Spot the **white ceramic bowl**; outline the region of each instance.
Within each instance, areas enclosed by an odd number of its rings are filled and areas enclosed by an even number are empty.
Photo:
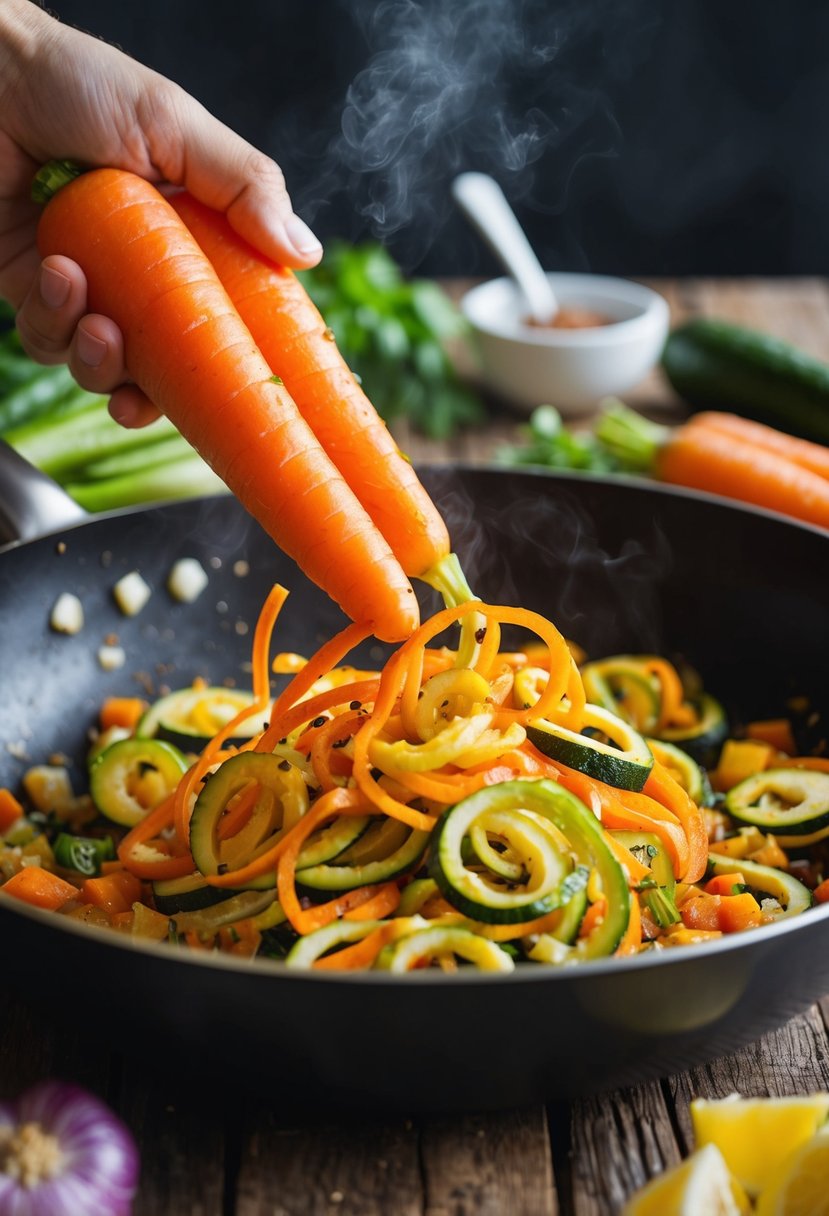
[[[548,402],[569,416],[590,412],[603,396],[625,393],[646,375],[660,356],[669,328],[669,311],[666,301],[649,287],[619,278],[588,274],[550,273],[548,277],[561,306],[587,308],[611,319],[610,324],[587,329],[534,328],[523,323],[526,311],[521,294],[511,278],[499,278],[475,287],[464,296],[460,305],[476,336],[487,387],[514,404],[528,410]]]

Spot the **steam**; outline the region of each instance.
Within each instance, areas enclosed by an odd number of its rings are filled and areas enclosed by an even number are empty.
[[[563,211],[575,173],[587,159],[617,155],[622,140],[605,86],[629,74],[641,51],[639,33],[654,22],[646,0],[562,0],[554,5],[542,0],[380,0],[352,0],[346,7],[367,48],[366,63],[349,84],[338,114],[338,133],[323,146],[296,129],[298,114],[281,115],[272,143],[305,148],[305,159],[292,182],[295,204],[312,223],[324,222],[326,206],[335,195],[346,194],[349,210],[364,231],[341,234],[395,240],[395,253],[403,262],[419,261],[453,214],[448,185],[458,172],[473,168],[496,175],[510,198],[549,214]],[[554,187],[544,199],[534,195],[536,168],[542,158],[555,157]]]

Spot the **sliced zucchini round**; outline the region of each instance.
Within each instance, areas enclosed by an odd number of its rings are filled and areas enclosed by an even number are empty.
[[[595,705],[586,705],[584,715],[584,729],[599,733],[610,742],[584,733],[580,734],[544,720],[527,724],[527,736],[538,749],[553,760],[617,788],[638,792],[643,789],[653,765],[653,756],[644,737],[614,713]]]
[[[157,700],[141,718],[136,729],[137,736],[159,738],[173,743],[185,751],[198,751],[239,713],[254,703],[253,692],[222,687],[207,687],[177,690]],[[265,729],[270,714],[267,709],[241,723],[234,732],[234,738],[242,740],[253,738]]]
[[[829,773],[792,767],[765,770],[751,776],[732,788],[725,797],[725,808],[731,817],[769,832],[789,836],[810,835],[829,826]]]
[[[813,899],[812,894],[806,886],[789,874],[773,867],[764,866],[745,859],[731,858],[710,852],[708,860],[709,876],[734,873],[742,873],[748,887],[776,899],[783,909],[778,915],[778,919],[802,913],[812,906]]]
[[[485,923],[522,924],[563,906],[584,886],[583,869],[594,873],[608,904],[604,919],[578,944],[579,958],[599,957],[613,952],[624,934],[630,915],[630,895],[623,870],[614,857],[595,816],[581,801],[551,780],[508,781],[476,792],[445,812],[433,830],[429,863],[430,873],[448,902],[469,918]],[[539,849],[552,848],[557,858],[549,873],[540,866],[536,883],[510,887],[499,875],[491,875],[489,882],[464,864],[463,847],[473,823],[483,816],[494,826],[493,814],[524,810],[544,817],[565,837],[569,847],[567,857],[556,851],[552,835],[542,830],[526,813],[518,821],[527,841],[530,837],[527,828],[535,828]],[[573,856],[581,867],[573,871]]]
[[[90,794],[98,810],[111,821],[127,827],[134,827],[157,805],[175,789],[188,767],[187,761],[180,751],[171,744],[154,739],[130,738],[113,743],[97,756],[90,768]]]
[[[666,728],[658,733],[661,740],[677,744],[699,764],[706,768],[713,767],[728,733],[728,722],[723,706],[706,692],[696,701],[697,721],[693,726]]]
[[[326,891],[346,891],[362,886],[387,881],[415,867],[424,853],[430,833],[407,828],[405,836],[401,843],[385,856],[346,865],[340,856],[331,863],[296,869],[296,881],[303,887]]]
[[[397,942],[385,948],[378,959],[377,967],[395,973],[402,973],[440,962],[441,958],[461,959],[484,971],[510,972],[515,969],[511,956],[499,946],[467,929],[457,926],[437,926],[422,929],[403,937]]]
[[[641,660],[634,656],[621,655],[593,661],[584,665],[581,672],[588,701],[600,706],[622,718],[644,733],[654,732],[659,720],[661,707],[659,687],[656,681],[643,669]]]
[[[165,915],[172,916],[177,913],[194,911],[220,903],[228,898],[228,890],[210,886],[201,874],[195,873],[181,877],[163,880],[157,880],[152,883],[153,899],[156,910]]]
[[[309,969],[320,958],[337,947],[361,941],[384,922],[377,920],[352,920],[348,921],[340,919],[299,938],[289,951],[285,959],[285,966],[294,969]]]

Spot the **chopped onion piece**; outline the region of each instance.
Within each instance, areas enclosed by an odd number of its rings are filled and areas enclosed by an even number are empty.
[[[170,593],[173,597],[181,602],[193,603],[208,585],[208,576],[201,564],[195,558],[181,558],[173,565],[168,578],[167,586]]]
[[[113,589],[113,594],[122,614],[129,616],[135,616],[144,607],[151,595],[151,589],[137,571],[133,571],[119,579]]]
[[[77,634],[83,628],[84,622],[83,606],[77,596],[69,593],[62,593],[55,602],[50,615],[50,626],[54,631],[71,635]]]
[[[104,670],[109,671],[120,669],[124,664],[126,660],[126,654],[123,648],[119,646],[103,645],[98,649],[98,661],[100,665]]]

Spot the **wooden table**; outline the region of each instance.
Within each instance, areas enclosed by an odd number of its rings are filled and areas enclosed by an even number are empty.
[[[51,1017],[31,1010],[0,984],[0,1097],[10,1096],[40,1077],[58,1075],[84,1084],[107,1098],[131,1126],[140,1145],[144,1167],[135,1216],[503,1216],[613,1216],[633,1190],[686,1153],[692,1145],[687,1105],[692,1095],[723,1096],[731,1092],[779,1095],[829,1088],[829,999],[740,1054],[665,1080],[564,1105],[451,1117],[336,1117],[323,1110],[299,1117],[291,1115],[291,1095],[270,1091],[258,1099],[219,1095],[207,1060],[202,1079],[178,1077],[175,1048],[153,1068],[137,1062],[128,1047],[110,1054],[96,1046],[94,992],[90,993],[87,1032],[67,1030],[58,992]],[[829,287],[818,280],[659,283],[676,318],[702,312],[761,326],[825,358],[829,353]],[[415,459],[486,460],[500,442],[514,438],[520,421],[500,415],[485,428],[441,447],[404,433],[400,443]],[[657,416],[679,415],[656,373],[627,399]],[[256,1061],[245,1057],[243,1021],[240,1017],[240,1067],[256,1072]]]

